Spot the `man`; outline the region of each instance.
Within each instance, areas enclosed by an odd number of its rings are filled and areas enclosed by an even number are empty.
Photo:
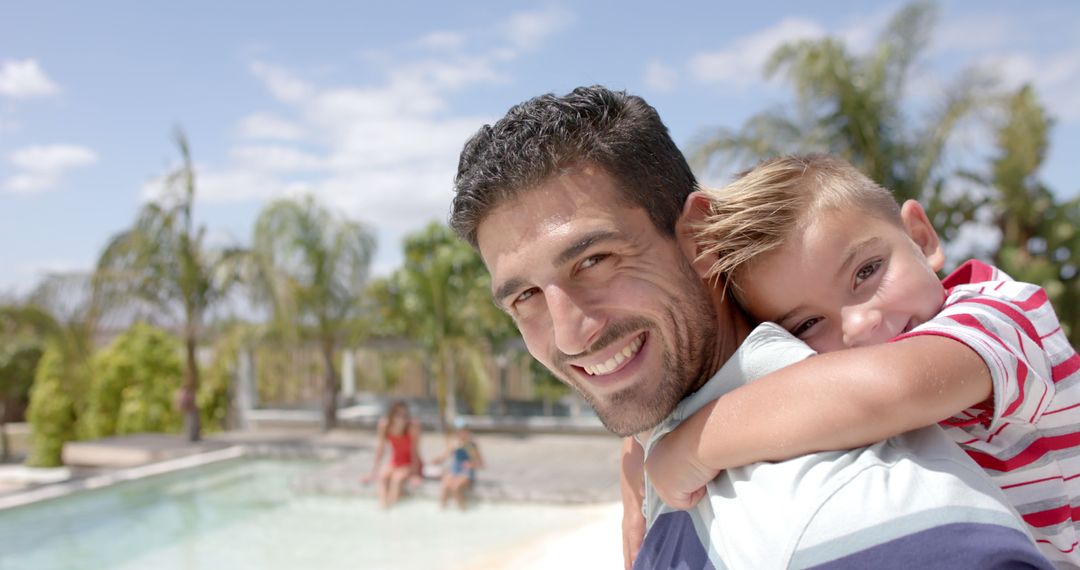
[[[701,406],[745,382],[812,354],[807,347],[774,325],[752,327],[740,310],[700,279],[711,260],[699,259],[689,229],[701,214],[688,199],[697,183],[655,111],[639,98],[593,86],[560,97],[545,95],[515,106],[496,124],[483,127],[462,150],[450,222],[459,235],[478,249],[491,274],[494,301],[513,317],[532,355],[585,397],[611,431],[626,436],[638,433],[645,450]],[[708,496],[690,511],[672,511],[646,487],[645,510],[648,529],[634,568],[776,568],[781,567],[874,568],[1050,568],[990,481],[934,427],[850,452],[813,454],[790,461],[729,470],[708,485]]]

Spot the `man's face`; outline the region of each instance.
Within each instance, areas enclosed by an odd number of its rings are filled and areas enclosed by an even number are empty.
[[[594,407],[607,428],[621,435],[635,434],[657,425],[689,391],[699,385],[709,373],[707,354],[717,347],[717,316],[710,296],[673,239],[659,234],[644,209],[621,204],[615,180],[599,168],[585,167],[554,177],[491,211],[478,228],[479,250],[491,274],[495,302],[513,317],[531,354],[565,382],[575,388]]]

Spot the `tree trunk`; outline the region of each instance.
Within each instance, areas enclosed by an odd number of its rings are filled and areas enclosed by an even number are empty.
[[[505,417],[507,414],[507,392],[508,372],[507,370],[509,357],[504,353],[500,353],[495,358],[498,370],[498,388],[497,405],[494,411],[498,417]]]
[[[453,355],[451,351],[444,349],[443,360],[446,378],[446,420],[451,427],[457,415],[457,384],[456,369],[454,365]]]
[[[322,430],[325,432],[335,428],[337,424],[337,404],[338,384],[336,372],[334,366],[334,342],[325,338],[322,342],[322,350],[324,365],[323,405],[322,409],[323,413]]]
[[[197,342],[194,334],[188,334],[186,340],[186,362],[184,379],[178,400],[178,407],[184,418],[184,432],[188,441],[193,442],[199,441],[201,437],[201,420],[196,399],[199,382],[198,364],[196,357]]]
[[[4,401],[0,399],[0,464],[6,463],[9,459],[10,455],[8,437],[6,431],[6,405]]]

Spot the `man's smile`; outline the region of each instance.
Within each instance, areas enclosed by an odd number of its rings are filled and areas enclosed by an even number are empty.
[[[608,375],[618,371],[636,355],[640,349],[645,339],[645,333],[642,332],[631,339],[611,356],[605,360],[601,362],[589,365],[577,365],[577,367],[582,369],[590,376],[599,376]]]

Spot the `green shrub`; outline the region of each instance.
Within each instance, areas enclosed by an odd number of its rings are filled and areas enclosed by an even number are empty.
[[[80,416],[80,435],[89,438],[144,432],[177,432],[181,429],[182,417],[173,405],[173,399],[182,382],[182,369],[179,342],[166,332],[144,323],[136,323],[93,358],[91,366],[92,374],[86,408]]]
[[[236,329],[221,335],[214,347],[214,359],[202,377],[197,396],[197,403],[199,407],[203,429],[209,432],[219,431],[225,429],[230,403],[230,389],[236,376],[238,364],[238,354],[242,345],[244,330]]]
[[[48,346],[40,360],[30,394],[30,402],[27,415],[31,428],[31,449],[27,464],[39,467],[54,467],[62,464],[61,456],[63,444],[75,438],[75,429],[76,415],[74,404],[64,380],[64,367],[61,351],[54,346]]]

